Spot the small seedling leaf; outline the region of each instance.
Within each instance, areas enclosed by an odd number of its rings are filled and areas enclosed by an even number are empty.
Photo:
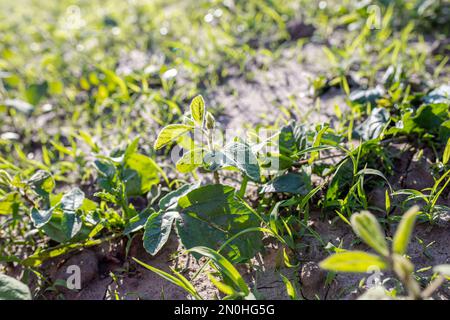
[[[197,125],[202,126],[205,118],[205,103],[203,98],[201,95],[197,95],[192,101],[190,105],[191,114],[193,118]]]
[[[389,255],[389,251],[385,237],[381,227],[378,222],[376,218],[370,213],[366,211],[362,212],[357,214],[354,214],[351,218],[351,223],[354,230],[356,234],[360,237],[371,247],[376,251],[382,255],[387,256]]]
[[[154,149],[156,150],[160,149],[167,144],[175,140],[184,134],[192,130],[193,128],[194,127],[182,124],[173,124],[165,127],[161,130],[154,144]]]
[[[419,210],[418,206],[414,206],[408,210],[403,216],[398,227],[393,239],[393,251],[398,254],[402,255],[405,254],[410,240],[415,221]]]

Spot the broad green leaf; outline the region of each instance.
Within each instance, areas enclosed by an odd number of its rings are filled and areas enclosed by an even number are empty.
[[[448,104],[432,104],[428,105],[424,105],[420,107],[417,111],[415,117],[411,118],[414,123],[421,128],[428,129],[433,131],[438,130],[440,125],[449,118]]]
[[[181,219],[177,221],[177,230],[182,243],[187,249],[198,246],[205,246],[217,250],[228,240],[243,230],[260,226],[260,222],[257,217],[244,201],[235,196],[235,189],[231,187],[218,184],[219,185],[208,185],[194,190],[179,199],[178,203]],[[234,261],[243,261],[252,258],[261,248],[261,234],[255,232],[242,237],[238,237],[226,245],[222,252],[230,259]]]
[[[170,212],[157,213],[153,213],[148,219],[145,225],[144,229],[145,229],[143,238],[144,244],[144,249],[152,255],[156,255],[163,246],[167,241],[171,232],[173,223],[175,219],[179,218],[179,212],[168,211]]]
[[[76,212],[70,211],[64,211],[63,214],[61,222],[61,230],[67,239],[70,239],[74,238],[77,233],[81,230],[82,226],[82,222],[81,218]]]
[[[34,224],[36,228],[40,228],[46,224],[51,218],[55,207],[51,207],[50,209],[46,210],[40,210],[34,207],[32,207],[30,215],[31,215],[31,219]]]
[[[289,193],[303,195],[307,195],[311,190],[311,177],[307,173],[303,172],[297,173],[289,173],[275,178],[263,186],[261,192],[268,193]]]
[[[380,87],[375,87],[375,88],[363,90],[358,90],[351,93],[349,97],[350,101],[354,103],[363,104],[370,102],[371,103],[375,103],[377,99],[382,98],[380,97],[384,94],[384,90]]]
[[[362,240],[376,251],[382,255],[387,256],[389,255],[389,251],[385,236],[375,216],[370,213],[366,211],[364,211],[358,214],[353,214],[351,217],[351,223],[354,230],[357,235],[362,238]]]
[[[235,286],[241,290],[246,297],[250,293],[249,289],[246,283],[240,274],[230,261],[229,261],[224,257],[216,251],[210,248],[206,247],[198,246],[200,247],[195,247],[188,250],[188,252],[194,252],[211,259],[220,272],[222,274],[232,281]]]
[[[359,137],[366,141],[378,138],[381,134],[386,125],[389,120],[389,112],[384,108],[375,108],[367,119],[356,128],[355,130]]]
[[[28,181],[28,183],[31,187],[37,194],[41,196],[45,196],[52,192],[55,186],[55,182],[52,176],[49,172],[42,170],[38,170]]]
[[[307,135],[307,131],[304,125],[299,125],[294,121],[289,124],[281,128],[278,140],[279,150],[280,155],[279,162],[279,166],[280,170],[287,169],[291,167],[293,162],[298,159],[297,153],[307,147],[308,139]]]
[[[204,158],[205,165],[209,170],[214,171],[226,167],[234,167],[238,169],[248,176],[252,181],[260,181],[260,170],[258,161],[256,157],[253,153],[250,147],[246,144],[238,142],[233,142],[220,151],[216,151],[206,154]]]
[[[24,283],[4,274],[0,274],[0,300],[31,300],[31,294],[29,288]]]
[[[167,144],[175,140],[184,134],[192,130],[193,128],[194,127],[182,124],[173,124],[165,127],[161,130],[154,144],[154,149],[156,150],[160,149]]]
[[[400,222],[393,239],[393,251],[398,254],[402,255],[405,254],[411,237],[412,232],[419,208],[418,206],[414,206],[408,210],[403,216]]]
[[[159,202],[159,206],[161,210],[167,210],[176,207],[178,203],[179,198],[185,195],[191,191],[199,187],[200,182],[195,183],[191,184],[186,184],[176,190],[170,192],[163,197],[161,199]]]
[[[160,182],[158,166],[150,157],[137,153],[133,153],[124,158],[124,168],[120,174],[121,178],[125,183],[127,196],[138,196],[144,194],[150,190],[153,185]]]
[[[62,196],[60,205],[62,210],[65,212],[74,212],[80,208],[82,206],[84,198],[84,192],[82,191],[78,188],[75,188],[70,191]]]
[[[151,208],[147,208],[135,216],[130,219],[125,226],[124,231],[123,230],[124,235],[128,235],[137,231],[143,228],[145,225],[148,219],[151,214],[155,213],[155,211]]]
[[[372,268],[377,267],[381,270],[388,268],[387,262],[379,256],[371,254],[361,251],[344,251],[346,252],[337,253],[332,255],[324,260],[319,264],[322,269],[338,272],[351,272],[362,273],[369,272]]]
[[[201,149],[193,149],[195,150],[190,150],[184,153],[182,157],[177,161],[176,166],[177,170],[182,173],[187,173],[191,172],[201,165],[203,162],[203,150]]]
[[[439,129],[439,134],[440,140],[444,143],[450,139],[450,120],[447,120],[442,123]]]
[[[424,98],[425,103],[431,104],[442,103],[446,104],[445,103],[449,104],[450,102],[450,85],[441,85],[441,86],[433,90],[427,94]]]
[[[29,103],[33,105],[37,105],[47,92],[48,86],[48,84],[45,80],[44,82],[32,84],[28,86],[26,90],[25,95]]]
[[[199,95],[194,98],[193,99],[190,105],[190,108],[192,117],[197,124],[197,125],[202,126],[204,121],[205,115],[205,105],[203,97]]]

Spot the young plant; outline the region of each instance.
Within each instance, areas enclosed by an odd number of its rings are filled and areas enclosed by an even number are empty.
[[[258,162],[250,147],[247,143],[240,141],[233,141],[223,146],[217,144],[215,140],[216,136],[214,116],[206,110],[205,103],[202,96],[198,95],[192,101],[190,105],[190,111],[184,118],[183,123],[173,124],[164,127],[160,132],[154,144],[154,149],[158,150],[172,142],[177,142],[181,147],[186,149],[182,156],[176,163],[177,170],[183,173],[189,173],[200,167],[213,172],[214,176],[214,180],[216,184],[220,183],[220,178],[217,170],[229,167],[234,167],[241,171],[244,175],[244,180],[249,179],[256,181],[260,181],[260,170]],[[193,137],[186,135],[190,132]]]
[[[218,272],[208,273],[208,277],[210,280],[218,290],[225,294],[224,300],[237,299],[253,300],[254,297],[244,280],[232,263],[215,250],[205,247],[194,247],[187,251],[189,253],[193,253],[208,258],[207,264]],[[163,278],[185,290],[188,293],[195,299],[199,300],[203,299],[196,290],[192,283],[179,273],[174,270],[172,270],[173,275],[165,272],[142,262],[134,258],[132,259],[145,268],[157,274]],[[221,280],[217,280],[220,276]]]
[[[422,291],[420,286],[414,277],[414,266],[405,256],[419,208],[415,206],[407,211],[403,216],[401,221],[393,238],[392,247],[389,248],[382,229],[375,216],[366,211],[356,214],[351,217],[351,224],[355,233],[378,254],[371,254],[361,251],[345,251],[334,254],[321,262],[320,265],[323,269],[336,272],[353,272],[362,273],[367,272],[374,268],[381,270],[392,270],[407,290],[409,299],[428,299],[444,280],[444,276],[448,276],[448,266],[439,266],[435,269],[442,274],[439,278],[431,283],[426,289]],[[387,294],[382,297],[387,299]]]

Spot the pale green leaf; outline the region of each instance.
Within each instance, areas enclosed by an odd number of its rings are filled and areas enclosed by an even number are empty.
[[[201,95],[197,95],[192,101],[190,105],[190,108],[192,117],[196,123],[200,126],[202,126],[204,121],[205,115],[205,105],[203,97]]]
[[[175,140],[184,134],[188,132],[194,128],[191,126],[186,125],[182,124],[173,124],[165,127],[161,130],[154,144],[154,149],[157,150],[161,148],[167,144]]]
[[[351,223],[354,230],[357,235],[362,238],[362,240],[380,254],[384,256],[389,256],[389,251],[388,246],[386,241],[384,233],[376,218],[370,212],[364,211],[357,214],[352,215],[351,219]]]
[[[414,206],[408,210],[403,216],[400,222],[393,239],[393,251],[396,253],[401,255],[406,253],[406,252],[411,236],[414,225],[419,208],[418,206]]]
[[[375,267],[377,267],[381,270],[388,268],[387,262],[382,258],[376,255],[371,254],[361,251],[344,251],[346,252],[337,253],[331,256],[324,260],[320,263],[320,267],[327,270],[338,272],[350,272],[363,273],[368,272]]]
[[[443,159],[442,161],[444,165],[447,164],[450,159],[450,138],[449,138],[446,145],[443,155]]]

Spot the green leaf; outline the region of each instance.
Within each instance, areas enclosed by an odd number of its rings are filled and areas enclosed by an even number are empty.
[[[214,171],[226,167],[233,167],[237,168],[249,177],[252,181],[260,181],[260,170],[258,161],[256,157],[249,146],[246,144],[238,142],[234,142],[224,147],[223,151],[216,151],[209,153],[203,158],[207,169]]]
[[[27,88],[25,94],[28,101],[30,103],[33,105],[37,105],[44,96],[47,94],[48,85],[46,81],[41,83],[32,84]]]
[[[194,127],[182,124],[173,124],[165,127],[161,130],[156,140],[154,145],[154,149],[156,150],[160,149],[167,144],[175,140],[184,134],[192,130],[193,128]]]
[[[290,299],[293,300],[298,300],[298,295],[297,291],[295,287],[292,283],[288,278],[281,274],[280,275],[282,278],[283,283],[285,284],[287,293]]]
[[[124,169],[120,172],[121,179],[125,182],[126,192],[128,196],[138,196],[144,194],[150,190],[153,185],[160,182],[158,166],[150,157],[137,153],[128,154],[124,161]]]
[[[411,118],[414,123],[421,128],[430,130],[434,131],[438,129],[441,124],[446,120],[448,120],[449,115],[448,106],[447,104],[431,104],[429,105],[424,105],[420,107],[417,111],[415,117]]]
[[[82,221],[80,217],[76,212],[70,211],[64,211],[63,214],[61,222],[61,230],[67,239],[71,239],[74,238],[77,233],[81,230],[82,226]]]
[[[29,288],[24,283],[4,274],[0,274],[0,300],[31,300],[31,294]]]
[[[441,141],[445,143],[447,140],[447,143],[450,138],[450,120],[447,120],[442,123],[439,129],[439,136]]]
[[[151,208],[147,208],[135,216],[130,219],[125,226],[124,231],[123,230],[124,235],[128,235],[137,231],[138,231],[144,227],[147,221],[151,214],[155,213],[155,211]]]
[[[144,244],[144,249],[152,255],[156,255],[163,246],[167,241],[171,232],[173,223],[175,219],[179,218],[179,212],[168,211],[170,212],[158,213],[153,213],[148,219],[145,225],[144,229],[145,229],[143,238]]]
[[[303,172],[297,173],[289,173],[275,178],[263,186],[261,192],[268,193],[276,192],[277,193],[289,193],[303,195],[307,195],[311,190],[311,177],[307,173]]]
[[[205,115],[205,105],[203,97],[199,95],[194,98],[193,99],[190,105],[190,108],[192,117],[197,124],[197,125],[202,126],[204,121]]]
[[[78,188],[75,188],[62,196],[60,205],[62,210],[65,212],[69,212],[73,213],[80,208],[83,204],[84,196],[84,192],[82,191]]]
[[[380,225],[374,215],[366,211],[360,212],[362,213],[352,215],[351,219],[351,223],[354,230],[357,235],[362,238],[362,240],[376,251],[382,255],[387,256],[389,255],[389,251],[385,237]]]
[[[184,153],[182,157],[177,161],[176,166],[177,170],[182,173],[187,173],[191,172],[201,165],[203,162],[203,149],[193,149],[195,150],[190,150]]]
[[[386,125],[389,120],[389,112],[384,108],[375,108],[367,119],[362,123],[355,129],[357,135],[366,141],[378,138],[381,134]]]
[[[240,274],[230,261],[229,261],[224,257],[216,251],[212,249],[207,247],[203,247],[199,246],[200,247],[195,247],[188,250],[188,252],[194,252],[211,259],[221,273],[221,274],[225,276],[230,280],[231,280],[233,284],[243,292],[244,296],[249,295],[250,291],[246,283]]]
[[[362,251],[344,251],[346,252],[337,253],[329,257],[322,261],[319,265],[322,269],[338,272],[351,272],[362,273],[369,272],[373,267],[377,267],[381,270],[388,268],[388,265],[386,261],[380,257],[376,255],[366,253]]]
[[[380,87],[375,87],[375,88],[363,90],[358,90],[351,93],[349,97],[350,101],[354,103],[363,104],[370,102],[371,103],[375,103],[377,99],[382,98],[380,97],[384,94],[384,90]]]
[[[40,228],[50,221],[51,218],[55,207],[51,207],[50,209],[42,211],[38,209],[33,207],[30,214],[31,215],[31,219],[34,224],[36,228]]]
[[[199,187],[200,182],[195,183],[191,184],[186,184],[182,186],[176,190],[170,192],[163,197],[161,199],[159,202],[159,206],[161,210],[166,210],[177,207],[178,202],[179,198],[185,195],[191,191]]]
[[[0,200],[0,215],[9,215],[13,213],[14,209],[14,207],[19,205],[19,198],[18,193],[14,192],[6,194],[4,197],[3,196]]]
[[[188,249],[197,246],[206,246],[217,250],[228,240],[243,230],[250,228],[259,227],[260,221],[244,201],[235,196],[235,188],[218,184],[216,185],[208,185],[194,190],[179,199],[178,203],[181,219],[177,221],[177,230],[184,247]],[[262,246],[260,233],[253,233],[242,237],[238,237],[226,245],[222,252],[230,259],[234,261],[243,261],[252,258]]]
[[[49,172],[42,170],[38,170],[28,181],[28,183],[31,187],[38,195],[42,196],[46,196],[51,193],[55,186],[55,182],[52,176]]]
[[[414,225],[419,208],[418,206],[414,206],[408,210],[403,216],[397,229],[393,239],[393,251],[398,254],[402,255],[405,254],[409,243]]]
[[[449,104],[450,102],[450,85],[441,85],[441,86],[433,90],[427,94],[424,98],[424,102],[430,104],[442,103],[446,103]]]
[[[450,138],[449,138],[446,145],[445,149],[443,153],[443,159],[442,161],[444,165],[447,164],[450,159]]]

